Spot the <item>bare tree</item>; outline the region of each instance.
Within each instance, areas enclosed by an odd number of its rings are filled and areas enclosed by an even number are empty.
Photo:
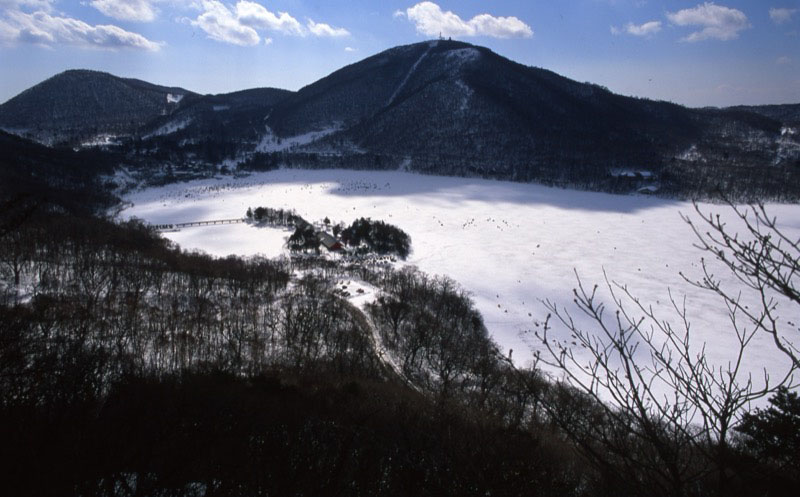
[[[624,286],[610,281],[605,277],[612,310],[608,312],[596,285],[589,291],[578,278],[578,286],[574,291],[574,303],[579,313],[587,317],[590,324],[585,327],[577,322],[569,310],[551,301],[544,301],[549,314],[537,335],[545,353],[536,352],[539,361],[563,372],[564,381],[546,406],[551,418],[601,470],[612,473],[622,471],[649,493],[674,496],[692,495],[692,489],[716,476],[717,494],[725,495],[731,471],[728,466],[731,431],[743,409],[752,402],[769,394],[789,380],[789,374],[773,382],[767,374],[758,382],[744,372],[743,361],[748,347],[759,328],[741,325],[738,307],[729,305],[729,321],[737,340],[726,367],[710,364],[705,355],[705,344],[693,344],[690,339],[690,325],[685,306],[670,295],[670,302],[677,318],[673,324],[658,317],[652,307],[642,302]],[[552,330],[555,323],[571,335],[569,340],[554,340]]]
[[[760,331],[770,335],[776,347],[791,360],[795,369],[800,369],[800,324],[785,320],[781,321],[779,313],[780,304],[800,305],[800,291],[798,287],[798,274],[800,270],[800,240],[792,239],[778,227],[775,217],[770,217],[761,203],[744,208],[729,204],[744,232],[742,236],[717,215],[703,213],[696,203],[695,208],[703,222],[696,222],[687,216],[683,218],[693,229],[698,241],[696,246],[725,265],[741,284],[739,289],[725,288],[711,271],[705,259],[702,260],[703,278],[699,280],[686,279],[695,286],[715,292],[725,301],[729,308],[744,316]],[[742,289],[759,303],[751,308],[752,299],[742,300]]]
[[[27,233],[22,230],[16,230],[8,233],[4,236],[0,238],[0,261],[10,272],[13,278],[15,288],[18,288],[21,282],[21,276],[29,264],[32,253],[32,247]]]

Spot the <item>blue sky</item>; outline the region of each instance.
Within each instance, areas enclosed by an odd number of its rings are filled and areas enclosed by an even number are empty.
[[[463,0],[459,1],[333,0],[0,0],[0,102],[63,70],[75,68],[94,69],[205,93],[219,93],[254,87],[270,86],[295,90],[339,68],[393,46],[418,42],[441,34],[489,48],[520,63],[546,68],[575,79],[603,85],[618,93],[671,101],[691,106],[784,103],[800,103],[800,0],[722,0],[718,2],[634,0]]]

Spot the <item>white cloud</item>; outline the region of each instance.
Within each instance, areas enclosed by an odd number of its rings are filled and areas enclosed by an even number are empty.
[[[51,10],[54,0],[0,0],[0,9],[11,9],[18,10],[23,7],[35,10],[48,12]]]
[[[0,37],[6,42],[30,43],[50,47],[54,45],[68,45],[84,48],[117,49],[125,48],[152,51],[158,51],[163,43],[154,42],[139,34],[128,31],[114,25],[90,25],[80,20],[68,17],[52,16],[48,12],[40,11],[32,13],[27,13],[17,10],[7,11],[7,16],[0,26]]]
[[[7,22],[0,18],[0,44],[12,43],[16,40],[19,33],[19,30]]]
[[[776,59],[776,64],[781,65],[786,65],[791,64],[792,60],[790,57],[786,56],[781,56]]]
[[[252,46],[257,45],[260,41],[260,37],[256,30],[249,26],[243,25],[239,20],[227,7],[217,0],[203,0],[203,6],[204,12],[191,23],[205,31],[209,38],[222,42],[243,46]]]
[[[698,26],[703,28],[694,32],[682,39],[683,41],[694,42],[709,39],[715,39],[725,41],[734,39],[739,36],[739,32],[751,26],[745,14],[739,10],[714,4],[713,2],[706,2],[695,7],[666,14],[669,21],[678,26]]]
[[[488,14],[480,14],[468,22],[475,26],[477,33],[499,38],[531,37],[533,33],[531,28],[515,17],[495,17]]]
[[[532,28],[516,17],[497,17],[487,14],[480,14],[467,21],[450,11],[443,11],[436,3],[426,1],[421,2],[406,10],[406,17],[415,24],[417,32],[429,36],[454,36],[458,37],[481,36],[487,36],[499,38],[530,38],[533,34]]]
[[[268,10],[260,4],[252,1],[243,0],[236,3],[236,16],[241,24],[257,29],[263,29],[281,32],[287,34],[300,35],[304,34],[301,24],[293,17],[285,12],[280,12],[276,15]]]
[[[241,0],[234,6],[229,7],[218,0],[203,0],[202,5],[203,13],[190,23],[199,27],[205,31],[210,39],[242,46],[254,46],[260,43],[261,39],[260,31],[270,31],[288,35],[305,36],[310,33],[316,36],[337,37],[349,36],[350,32],[343,28],[336,28],[324,23],[317,23],[309,19],[305,28],[296,19],[286,12],[273,13],[260,4],[249,0]],[[264,44],[270,44],[273,39],[265,37]]]
[[[271,38],[265,38],[264,41],[264,45],[271,45],[273,43],[273,39]]]
[[[629,34],[636,36],[643,36],[641,37],[651,36],[661,31],[661,27],[662,23],[659,21],[650,21],[640,25],[636,25],[632,23],[628,23],[625,27],[625,31]]]
[[[171,5],[184,9],[202,10],[202,0],[154,0],[160,2],[167,2]]]
[[[355,52],[356,50],[355,48],[348,46],[344,48],[344,51],[349,52]]]
[[[155,20],[156,15],[156,10],[151,1],[147,0],[91,0],[90,5],[105,15],[115,19],[129,21],[147,22]]]
[[[119,20],[141,22],[149,22],[155,20],[159,12],[155,4],[166,4],[177,9],[203,10],[202,0],[92,0],[90,1],[82,1],[81,4],[88,4],[107,16]],[[15,1],[40,2],[46,1],[51,2],[55,0],[11,0]],[[10,0],[0,0],[1,2]]]
[[[791,21],[794,14],[798,12],[798,9],[786,8],[770,8],[769,13],[770,17],[775,24],[782,24],[787,23]]]
[[[624,27],[620,28],[613,26],[610,27],[611,34],[618,35],[625,33],[636,36],[643,37],[649,37],[661,31],[662,27],[662,23],[659,21],[651,21],[638,25],[631,23],[626,24]]]
[[[399,18],[407,16],[406,15],[404,11],[398,9],[393,13],[393,17],[395,18]]]
[[[334,28],[327,24],[323,23],[315,23],[312,19],[308,19],[307,27],[312,34],[319,37],[342,37],[350,35],[349,31],[343,28]]]

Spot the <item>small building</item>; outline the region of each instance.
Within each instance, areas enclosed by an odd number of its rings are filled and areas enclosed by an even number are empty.
[[[320,230],[317,234],[321,244],[329,251],[333,252],[336,251],[342,251],[343,247],[342,243],[330,234]]]

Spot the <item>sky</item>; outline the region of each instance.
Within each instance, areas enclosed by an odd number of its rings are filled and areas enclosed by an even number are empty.
[[[617,93],[673,102],[695,107],[747,104],[800,103],[800,0],[722,0],[718,2],[635,0],[466,0],[455,1],[335,0],[0,0],[0,103],[63,70],[92,69],[203,93],[221,93],[256,87],[273,87],[296,90],[342,67],[392,47],[443,36],[483,46],[522,64],[549,69],[573,79],[602,85]]]

